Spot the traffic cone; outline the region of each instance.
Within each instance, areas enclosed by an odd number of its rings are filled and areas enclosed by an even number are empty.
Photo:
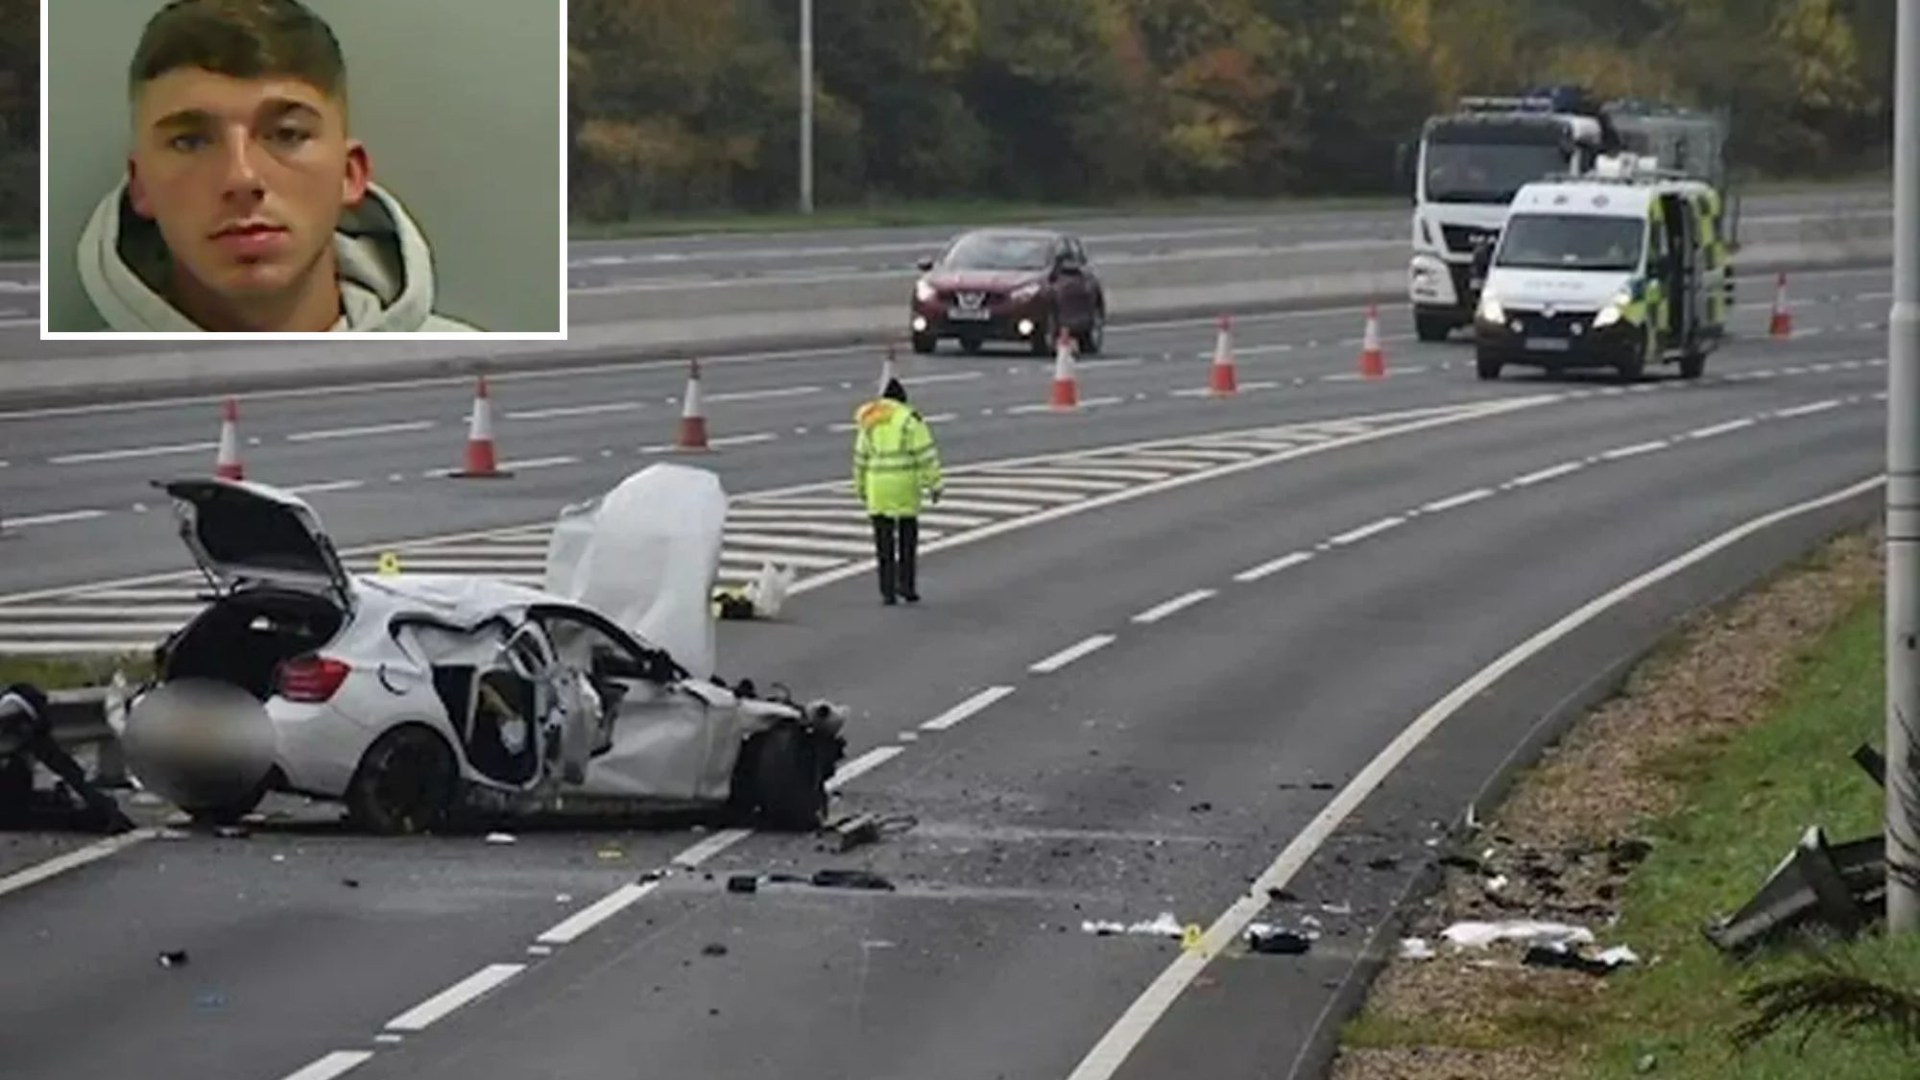
[[[1216,347],[1210,371],[1209,391],[1212,396],[1234,396],[1237,392],[1237,381],[1232,348],[1230,315],[1220,315]]]
[[[486,376],[478,375],[475,395],[470,418],[470,431],[465,450],[464,467],[451,475],[463,478],[496,478],[511,475],[499,469],[494,438],[490,394]]]
[[[884,392],[887,385],[897,377],[896,364],[896,346],[889,341],[881,374],[878,381],[878,390]]]
[[[239,481],[244,479],[244,470],[239,449],[237,400],[230,396],[224,400],[223,416],[216,462],[215,474],[217,478]]]
[[[690,372],[686,389],[676,445],[676,449],[690,451],[704,451],[709,449],[707,427],[701,399],[700,374],[697,358],[690,361]]]
[[[1773,339],[1786,339],[1792,337],[1792,315],[1787,303],[1787,292],[1786,275],[1784,271],[1779,273],[1777,280],[1776,296],[1771,316],[1769,333]]]
[[[1074,369],[1074,357],[1071,337],[1063,327],[1056,337],[1056,363],[1050,405],[1056,411],[1071,411],[1078,407],[1077,384]]]
[[[1370,305],[1366,322],[1360,359],[1360,370],[1363,377],[1370,379],[1377,379],[1385,376],[1385,358],[1380,340],[1377,311],[1377,305]]]

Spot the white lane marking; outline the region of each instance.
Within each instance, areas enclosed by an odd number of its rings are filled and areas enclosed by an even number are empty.
[[[508,981],[526,968],[524,964],[491,964],[387,1023],[386,1029],[401,1031],[420,1031]]]
[[[1558,478],[1580,470],[1585,465],[1580,462],[1568,462],[1519,477],[1507,482],[1510,487],[1524,487]]]
[[[1149,625],[1216,595],[1216,590],[1201,588],[1165,602],[1133,616],[1131,621],[1137,624]]]
[[[1117,639],[1113,634],[1096,634],[1033,665],[1028,669],[1035,674],[1047,674],[1052,673],[1110,644]]]
[[[1488,488],[1478,488],[1458,495],[1426,504],[1420,509],[1424,512],[1438,513],[1468,505],[1495,496],[1495,490]]]
[[[1014,692],[1013,686],[996,685],[983,690],[936,717],[923,723],[920,728],[929,731],[942,731],[947,730],[983,711]]]
[[[1883,485],[1885,477],[1876,477],[1834,493],[1755,518],[1611,590],[1539,632],[1470,677],[1422,713],[1360,771],[1281,852],[1240,898],[1204,932],[1198,948],[1183,952],[1142,992],[1070,1074],[1067,1080],[1110,1080],[1212,958],[1234,941],[1271,902],[1269,891],[1284,888],[1335,831],[1440,725],[1515,668],[1618,605],[1741,540],[1776,523],[1844,501]]]
[[[671,860],[674,865],[690,869],[697,867],[752,835],[752,831],[747,829],[728,829],[717,833],[683,851]]]
[[[1234,575],[1233,581],[1243,583],[1250,583],[1306,562],[1314,558],[1311,552],[1298,551],[1288,555],[1272,560]]]
[[[630,883],[623,885],[588,907],[568,917],[541,934],[535,939],[537,943],[549,945],[566,945],[577,939],[599,924],[647,895],[659,886],[657,881],[641,884]]]
[[[29,527],[59,524],[90,520],[106,516],[106,511],[94,509],[54,513],[12,519],[0,520],[0,524],[15,527]]]
[[[513,420],[532,420],[581,416],[634,411],[643,409],[643,403],[636,401],[617,401],[577,406],[566,406],[507,412],[506,417]]]
[[[80,453],[59,456],[49,459],[50,464],[59,465],[82,464],[213,451],[218,449],[218,442],[201,442],[202,443],[166,445]]]
[[[578,464],[580,460],[577,456],[562,456],[498,462],[498,468],[502,471],[531,471],[546,468]]]
[[[709,439],[708,445],[714,447],[739,446],[772,441],[778,438],[777,433],[756,433],[734,436],[728,436]]]
[[[1840,407],[1842,403],[1835,398],[1796,407],[1777,410],[1774,415],[1780,418],[1791,418],[1813,414]]]
[[[287,1075],[283,1080],[334,1080],[374,1057],[374,1051],[334,1051],[312,1062],[293,1073]]]
[[[1018,529],[1030,528],[1072,515],[1318,454],[1330,452],[1415,432],[1459,423],[1495,419],[1528,409],[1565,400],[1561,394],[1547,394],[1472,404],[1430,407],[1354,418],[1382,425],[1364,433],[1286,450],[1272,455],[1249,458],[1235,453],[1228,462],[1197,472],[1009,519],[923,546],[923,554],[982,542]],[[789,594],[807,593],[842,580],[870,573],[875,561],[871,557],[797,581]],[[1099,448],[1098,454],[1114,454],[1139,451],[1156,454],[1173,452],[1161,449],[1174,440],[1160,440]],[[1018,463],[1004,461],[995,463],[1002,466]],[[1047,460],[1043,456],[1028,460]]]
[[[0,878],[0,896],[18,891],[66,872],[102,859],[158,835],[155,829],[138,829],[120,835],[100,840]]]
[[[421,431],[432,428],[435,422],[423,420],[388,424],[336,429],[326,429],[295,433],[287,436],[287,441],[296,443],[305,442],[354,438],[377,435]]]
[[[394,1045],[403,1043],[405,1038],[402,1034],[383,1032],[375,1035],[374,1040],[376,1043]]]
[[[1672,443],[1668,440],[1660,439],[1605,451],[1599,456],[1603,460],[1610,461],[1619,460],[1668,448]]]
[[[1331,538],[1329,543],[1336,546],[1343,546],[1355,543],[1397,527],[1405,523],[1407,519],[1403,516],[1391,516]]]
[[[1688,433],[1688,438],[1704,439],[1754,426],[1755,421],[1750,418],[1743,418],[1724,423],[1696,429]]]
[[[811,385],[750,391],[738,391],[717,393],[704,396],[706,401],[713,402],[735,402],[783,398],[808,395],[821,392],[822,387]]]
[[[835,791],[861,776],[905,752],[901,746],[891,745],[876,748],[840,766],[827,782],[826,786],[829,791]]]
[[[364,486],[365,481],[357,480],[343,480],[341,481],[321,482],[284,488],[289,494],[302,495],[352,490]]]

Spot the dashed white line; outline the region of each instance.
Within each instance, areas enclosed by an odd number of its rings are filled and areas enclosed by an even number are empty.
[[[825,785],[829,791],[836,791],[853,780],[876,768],[904,752],[902,746],[894,745],[876,748],[840,766]]]
[[[535,939],[537,943],[548,945],[566,945],[577,939],[602,922],[654,891],[658,886],[658,882],[626,883],[604,897],[545,931]]]
[[[1774,415],[1780,418],[1791,418],[1808,415],[1840,407],[1842,403],[1835,398],[1796,407],[1777,410]]]
[[[114,854],[123,849],[156,836],[158,831],[151,829],[139,829],[134,831],[97,841],[78,849],[49,859],[35,865],[0,878],[0,897]]]
[[[80,453],[59,456],[49,459],[50,464],[59,465],[82,464],[213,451],[218,449],[218,443],[212,442],[166,445]]]
[[[619,401],[577,406],[567,406],[508,412],[506,418],[516,420],[532,420],[581,416],[635,411],[643,408],[643,403],[636,401]]]
[[[1755,421],[1750,418],[1742,418],[1724,423],[1696,429],[1688,433],[1687,437],[1695,439],[1705,439],[1743,429],[1754,425]]]
[[[283,1080],[334,1080],[374,1057],[374,1051],[333,1051],[283,1078]]]
[[[930,731],[945,731],[981,712],[1013,693],[1015,688],[1011,686],[997,685],[983,690],[936,717],[920,725],[922,729]]]
[[[747,445],[775,440],[779,437],[774,433],[758,433],[744,435],[723,437],[710,439],[708,445],[716,447]]]
[[[1109,634],[1096,634],[1033,665],[1028,669],[1035,674],[1047,674],[1052,673],[1112,643],[1117,637]]]
[[[13,527],[30,527],[68,523],[95,519],[106,516],[106,511],[95,509],[54,513],[19,518],[3,521],[7,525]]]
[[[1391,516],[1331,538],[1329,543],[1336,546],[1343,546],[1355,543],[1404,524],[1407,519],[1403,516]]]
[[[1585,465],[1580,462],[1568,462],[1519,477],[1507,482],[1509,486],[1516,487],[1528,486],[1559,478],[1580,470]]]
[[[340,480],[342,481],[318,482],[310,484],[293,486],[282,489],[291,494],[301,495],[352,490],[364,486],[364,480]]]
[[[425,420],[339,429],[326,429],[295,433],[287,436],[287,441],[297,443],[304,442],[355,438],[369,436],[427,430],[434,426],[434,422]]]
[[[1420,509],[1424,512],[1438,513],[1468,505],[1494,496],[1495,492],[1489,488],[1480,488],[1451,497],[1426,504]]]
[[[673,858],[672,862],[676,865],[691,869],[697,867],[750,836],[752,830],[740,829],[729,829],[720,832],[694,845]]]
[[[1312,553],[1298,551],[1267,562],[1234,575],[1234,581],[1242,583],[1250,583],[1306,562],[1313,558]]]
[[[522,471],[531,471],[547,468],[578,464],[580,459],[575,456],[562,456],[512,461],[500,461],[497,467],[503,472]]]
[[[420,1031],[508,981],[526,968],[524,964],[491,964],[472,975],[389,1022],[386,1026],[389,1030],[404,1031]]]
[[[821,388],[817,386],[799,386],[793,387],[752,391],[741,391],[718,393],[705,396],[708,402],[746,401],[803,396],[821,392]]]
[[[1665,449],[1671,446],[1670,440],[1661,439],[1614,449],[1603,452],[1600,456],[1601,460],[1612,461],[1619,460],[1654,452]]]
[[[1216,590],[1203,588],[1197,589],[1167,601],[1133,616],[1131,622],[1142,625],[1150,625],[1216,595]]]

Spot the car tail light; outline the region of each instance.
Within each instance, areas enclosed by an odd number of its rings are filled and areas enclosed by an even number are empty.
[[[303,703],[321,703],[330,700],[350,673],[351,666],[336,658],[317,656],[302,656],[283,662],[277,670],[276,692],[286,700]]]

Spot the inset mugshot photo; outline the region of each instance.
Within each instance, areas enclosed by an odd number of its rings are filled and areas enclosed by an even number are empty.
[[[42,253],[45,339],[82,336],[471,334],[540,339],[565,337],[566,132],[563,0],[43,0]]]

